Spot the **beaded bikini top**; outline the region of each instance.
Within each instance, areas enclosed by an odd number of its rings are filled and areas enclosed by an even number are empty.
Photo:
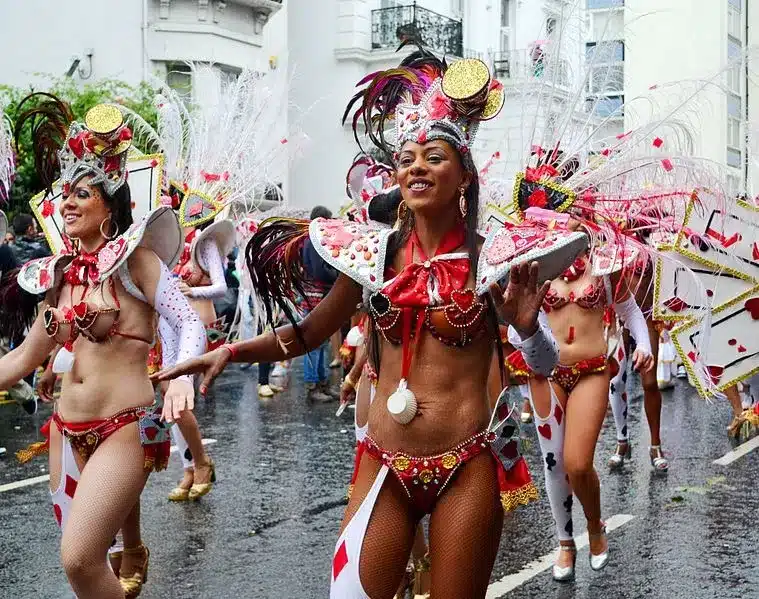
[[[401,345],[406,330],[411,337],[418,335],[422,328],[426,328],[434,338],[448,345],[459,347],[467,345],[485,329],[485,302],[476,296],[474,289],[465,287],[470,271],[468,253],[452,252],[463,245],[465,238],[464,228],[460,226],[446,233],[434,257],[428,259],[421,248],[417,235],[414,231],[405,246],[405,267],[395,275],[392,268],[385,268],[387,281],[382,289],[372,294],[369,299],[370,312],[380,333],[390,344]],[[420,260],[414,262],[414,253]]]

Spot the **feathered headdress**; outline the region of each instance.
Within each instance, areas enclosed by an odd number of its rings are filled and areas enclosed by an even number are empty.
[[[203,102],[189,108],[175,91],[161,82],[156,100],[158,112],[158,130],[155,135],[159,148],[166,156],[167,175],[180,200],[179,216],[182,226],[190,227],[211,221],[226,207],[232,205],[243,215],[256,211],[264,198],[276,194],[281,198],[280,185],[285,177],[289,160],[298,139],[277,136],[276,129],[283,111],[286,107],[286,77],[276,70],[264,75],[251,70],[243,70],[235,81],[220,87],[218,94],[204,97]],[[194,77],[218,76],[212,67],[192,65]]]
[[[26,97],[19,105],[19,114],[15,128],[17,147],[22,129],[28,121],[31,127],[35,164],[38,174],[48,192],[52,193],[53,182],[60,177],[64,190],[85,176],[92,176],[91,184],[102,184],[107,195],[113,195],[127,180],[127,153],[131,145],[132,134],[121,113],[115,106],[102,104],[91,108],[85,116],[84,122],[74,122],[70,106],[52,94],[36,93]]]
[[[502,84],[491,77],[487,64],[477,59],[462,59],[449,65],[427,50],[421,47],[402,61],[399,67],[366,75],[356,86],[367,86],[353,96],[347,107],[343,119],[344,123],[357,104],[352,120],[354,135],[360,146],[359,125],[363,121],[364,133],[389,159],[408,141],[423,143],[435,139],[442,139],[450,143],[463,154],[468,153],[475,139],[479,121],[494,118],[503,106],[504,94]],[[393,122],[393,134],[390,140],[385,136],[389,121]]]

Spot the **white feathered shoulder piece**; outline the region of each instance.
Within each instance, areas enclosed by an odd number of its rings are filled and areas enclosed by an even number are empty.
[[[5,116],[2,104],[0,104],[0,205],[8,202],[11,188],[15,172],[15,164],[14,155],[12,147],[12,134],[9,121]]]

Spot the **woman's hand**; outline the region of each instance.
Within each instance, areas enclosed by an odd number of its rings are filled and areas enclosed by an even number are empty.
[[[546,281],[542,285],[538,285],[539,264],[535,261],[530,264],[524,263],[512,266],[507,287],[502,293],[496,284],[491,286],[491,293],[498,315],[505,324],[513,326],[523,339],[528,338],[534,334],[538,327],[537,317],[546,294],[550,287],[550,281]]]
[[[654,360],[652,355],[638,348],[636,348],[632,356],[632,361],[634,370],[644,373],[648,372],[654,367]]]
[[[231,357],[231,352],[223,347],[220,348],[179,364],[172,368],[166,369],[152,375],[151,380],[156,381],[166,381],[171,380],[183,375],[189,375],[203,373],[203,378],[199,390],[201,395],[205,395],[208,387],[213,381],[224,369]]]
[[[52,364],[41,373],[38,378],[35,391],[41,400],[46,403],[54,402],[54,389],[57,378],[56,374],[52,370]]]
[[[182,412],[194,410],[194,388],[191,382],[184,380],[172,380],[164,396],[164,403],[162,413],[162,418],[168,422],[173,422],[181,417]]]
[[[178,286],[181,293],[187,297],[192,297],[192,288],[183,281],[179,281]]]

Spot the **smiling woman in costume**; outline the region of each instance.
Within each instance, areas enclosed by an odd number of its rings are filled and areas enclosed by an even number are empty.
[[[167,265],[177,261],[182,237],[176,218],[169,208],[158,208],[133,225],[127,174],[127,153],[131,144],[131,132],[115,107],[98,105],[87,113],[84,123],[72,122],[71,108],[53,96],[43,95],[25,100],[16,128],[17,136],[25,124],[31,124],[37,170],[51,196],[59,160],[62,195],[58,201],[65,234],[66,249],[55,256],[26,263],[19,274],[17,284],[30,293],[45,293],[45,303],[23,344],[0,360],[0,389],[8,388],[58,348],[52,369],[63,375],[61,394],[49,426],[50,486],[55,515],[62,529],[61,558],[72,588],[80,599],[124,598],[122,586],[107,565],[106,553],[118,529],[137,502],[150,472],[165,468],[169,453],[168,430],[160,417],[171,420],[192,407],[193,387],[188,379],[172,381],[162,407],[156,403],[145,365],[153,338],[156,311],[176,328],[180,355],[186,358],[199,354],[204,346],[204,328],[169,274]],[[140,545],[141,573],[146,571],[149,552]]]
[[[247,246],[248,268],[263,299],[285,300],[310,284],[298,262],[299,250],[308,238],[324,260],[342,273],[327,296],[299,325],[284,327],[252,340],[227,346],[158,375],[161,380],[190,372],[204,372],[204,387],[230,362],[274,361],[302,354],[324,342],[364,300],[372,319],[370,349],[378,375],[375,400],[370,409],[366,445],[333,557],[331,598],[392,598],[403,575],[419,519],[430,513],[432,597],[484,597],[499,544],[504,513],[538,496],[517,444],[518,430],[502,400],[492,417],[486,387],[493,351],[500,350],[497,319],[512,326],[512,333],[533,368],[548,375],[557,361],[557,350],[549,332],[536,321],[547,286],[538,284],[539,264],[529,262],[550,252],[563,270],[586,244],[585,235],[560,229],[505,228],[491,234],[483,244],[477,234],[478,180],[470,152],[479,120],[495,117],[503,103],[503,89],[480,60],[460,61],[450,67],[426,51],[409,55],[398,68],[372,75],[350,105],[361,103],[353,123],[366,122],[372,140],[394,163],[403,201],[398,211],[398,230],[338,220],[265,222]],[[396,135],[392,143],[385,140],[384,125],[394,122]],[[506,291],[491,286],[509,277]],[[279,301],[284,313],[293,316],[286,301]]]

